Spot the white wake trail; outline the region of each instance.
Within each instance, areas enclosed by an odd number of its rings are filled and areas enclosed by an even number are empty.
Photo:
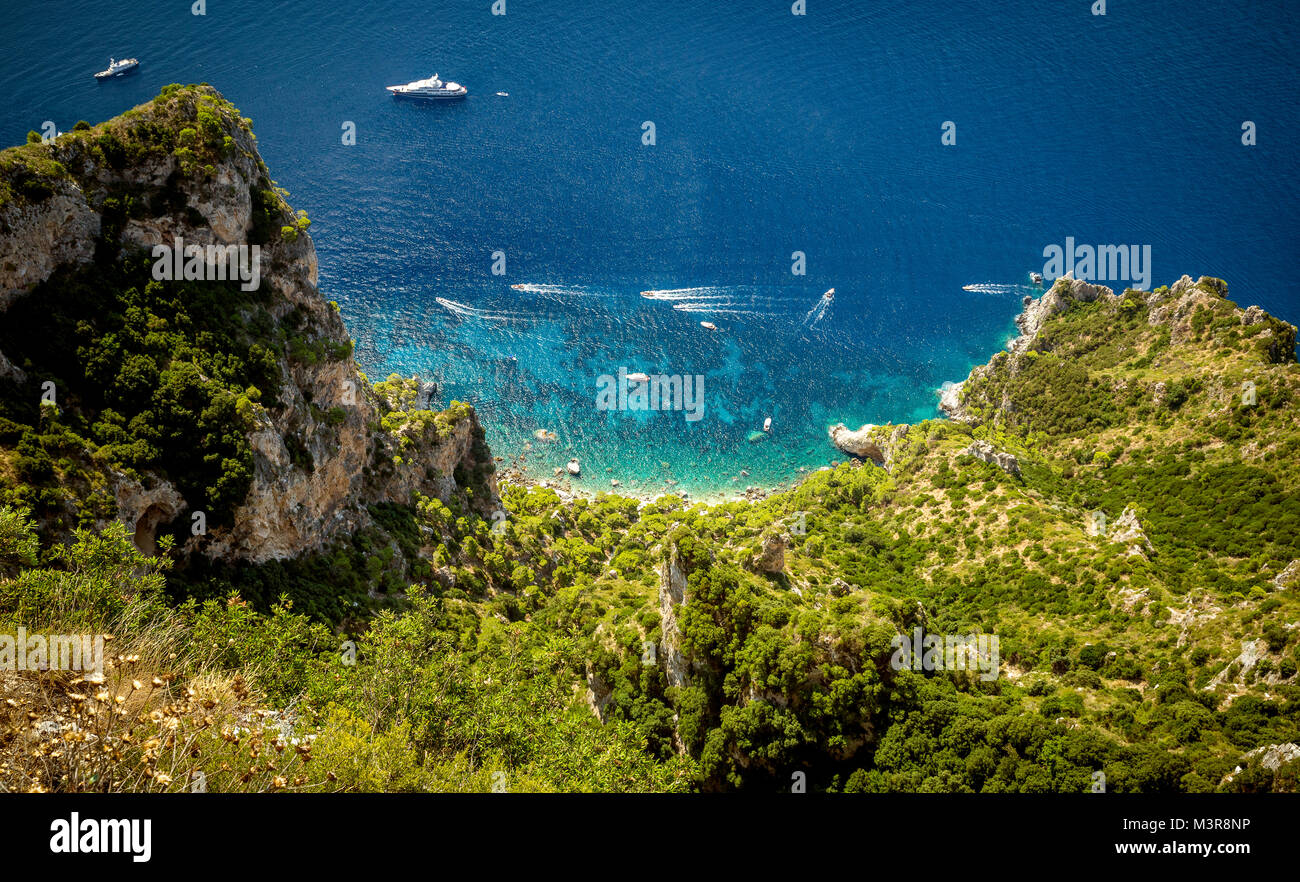
[[[976,283],[963,286],[963,290],[975,293],[981,293],[995,295],[1009,295],[1040,290],[1030,285],[987,282],[985,283]]]
[[[492,311],[473,307],[441,297],[435,297],[435,301],[449,311],[461,318],[472,318],[487,321],[499,321],[503,322],[532,320],[535,318],[527,313],[498,311]]]

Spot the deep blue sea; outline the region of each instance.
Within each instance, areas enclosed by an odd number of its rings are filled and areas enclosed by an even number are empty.
[[[490,1],[370,0],[363,2],[209,0],[201,18],[184,2],[2,1],[0,12],[0,141],[17,143],[48,119],[65,131],[80,119],[99,121],[149,99],[167,82],[211,82],[253,120],[263,155],[294,206],[310,213],[324,296],[338,301],[369,376],[417,372],[478,407],[496,452],[546,477],[575,455],[584,465],[579,487],[655,492],[674,485],[701,494],[780,483],[837,458],[825,435],[829,424],[920,420],[935,415],[936,391],[1002,347],[1048,244],[1150,244],[1153,287],[1203,273],[1228,279],[1233,299],[1299,322],[1300,168],[1300,4],[1278,0],[1111,0],[1106,17],[1090,15],[1091,0],[936,0],[922,3],[809,0],[807,16],[792,16],[787,0],[754,2],[507,0],[506,16],[492,16]],[[596,377],[626,371],[704,377],[704,414],[596,410]],[[393,101],[383,87],[437,73],[470,88],[465,101],[424,105]],[[99,85],[90,77],[111,55],[140,57],[139,75]],[[1257,145],[1242,145],[1243,121],[1256,124]],[[356,145],[342,144],[343,123],[355,123]],[[806,275],[792,274],[794,251],[805,254]],[[493,274],[494,252],[505,253],[505,275]],[[955,123],[955,145],[940,143],[947,122]],[[557,433],[554,443],[532,440],[541,427]],[[655,144],[643,144],[644,122],[654,122]],[[769,416],[773,431],[751,441]]]

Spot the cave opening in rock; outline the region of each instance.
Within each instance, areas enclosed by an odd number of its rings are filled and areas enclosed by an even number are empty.
[[[136,521],[133,540],[136,547],[142,552],[151,556],[156,555],[158,550],[156,541],[158,525],[167,517],[166,507],[156,504],[148,506]]]

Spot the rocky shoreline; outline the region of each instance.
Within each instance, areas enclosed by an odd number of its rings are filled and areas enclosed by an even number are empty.
[[[688,502],[714,505],[738,501],[758,501],[797,488],[806,475],[772,486],[746,486],[743,491],[713,491],[701,493],[673,487],[656,493],[627,486],[613,478],[608,491],[577,487],[559,469],[554,480],[536,476],[521,465],[522,456],[500,473],[503,481],[552,489],[566,502],[579,498],[594,499],[602,491],[648,502],[667,497],[678,497]],[[1055,315],[1068,311],[1075,303],[1090,303],[1098,300],[1119,301],[1123,298],[1108,287],[1064,275],[1039,297],[1026,296],[1022,302],[1022,311],[1013,318],[1019,334],[1006,344],[1006,352],[1014,356],[1028,353],[1045,325]],[[1180,323],[1206,298],[1226,296],[1226,288],[1220,280],[1205,277],[1195,280],[1185,274],[1175,284],[1144,293],[1151,324],[1168,324],[1175,339],[1183,330]],[[911,428],[906,423],[864,424],[855,430],[841,422],[828,428],[828,441],[853,461],[890,468],[894,449]],[[994,353],[988,362],[974,366],[962,382],[946,382],[936,390],[938,411],[949,420],[973,424],[979,422],[963,401],[963,390],[973,381],[985,376],[1000,353]],[[1020,476],[1017,458],[980,441],[964,453],[993,464],[1015,476]],[[1242,309],[1242,323],[1252,324],[1262,320],[1263,312],[1258,306]],[[553,432],[544,439],[539,429],[538,440],[553,440]]]
[[[730,492],[720,491],[699,492],[686,489],[671,488],[656,492],[648,492],[643,488],[632,487],[614,479],[608,489],[599,489],[577,486],[562,473],[552,478],[537,476],[516,462],[497,470],[498,483],[545,488],[554,491],[566,504],[579,499],[594,500],[600,495],[611,494],[648,503],[667,498],[678,498],[689,504],[702,504],[710,506],[740,501],[756,502],[794,488],[799,483],[779,484],[774,487],[746,486],[743,490]]]

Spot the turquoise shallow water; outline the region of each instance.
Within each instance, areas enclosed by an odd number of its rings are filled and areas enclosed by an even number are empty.
[[[532,474],[548,478],[575,456],[582,463],[582,478],[564,480],[581,489],[605,489],[618,479],[623,490],[646,493],[685,489],[700,496],[779,484],[841,457],[825,440],[825,428],[849,414],[865,414],[860,420],[919,420],[936,414],[931,367],[886,350],[871,352],[854,340],[852,309],[837,298],[828,302],[805,286],[712,285],[656,290],[654,300],[641,296],[633,279],[620,284],[577,286],[529,283],[469,302],[446,300],[420,312],[398,311],[391,317],[392,329],[364,342],[396,369],[439,378],[449,395],[462,388],[480,407],[498,448]],[[598,407],[599,377],[617,377],[620,367],[627,374],[702,377],[701,405],[688,413],[683,399],[674,401],[678,408],[607,410]],[[554,442],[534,438],[539,428],[557,433]],[[1005,334],[985,341],[995,349]],[[773,419],[771,432],[761,431],[767,417]],[[481,394],[485,377],[493,396]]]
[[[1043,268],[1043,248],[1066,241],[1151,245],[1154,285],[1191,273],[1227,278],[1233,298],[1300,320],[1300,295],[1286,283],[1300,247],[1300,190],[1293,133],[1300,121],[1296,4],[1150,0],[1091,17],[1087,3],[869,3],[821,0],[800,18],[786,4],[511,2],[506,17],[492,17],[489,3],[221,0],[197,18],[185,4],[115,4],[54,0],[7,5],[0,43],[4,139],[14,143],[49,119],[66,131],[77,119],[100,120],[150,98],[167,82],[212,82],[253,119],[263,155],[295,205],[311,213],[324,296],[338,300],[369,375],[420,372],[479,408],[495,450],[546,477],[576,454],[584,465],[583,487],[659,490],[671,479],[697,493],[780,483],[837,457],[825,434],[830,423],[912,421],[936,414],[934,389],[986,360],[1011,335],[1028,271]],[[596,410],[596,378],[619,370],[705,376],[705,417]],[[436,73],[468,85],[469,99],[431,106],[392,101],[382,87]],[[113,54],[141,57],[139,76],[100,85],[89,77]],[[827,288],[837,289],[833,307],[815,323],[804,319]],[[676,300],[646,300],[639,291],[690,288]],[[1257,124],[1258,146],[1240,144],[1242,120]],[[774,431],[761,442],[747,441],[770,415]],[[806,254],[806,276],[791,274],[793,251]],[[956,123],[956,145],[940,143],[943,122]],[[344,122],[355,123],[357,144],[341,143]],[[656,144],[642,144],[644,122],[655,122]],[[552,444],[532,440],[539,427],[558,433]],[[491,272],[496,251],[505,253],[505,275]]]

